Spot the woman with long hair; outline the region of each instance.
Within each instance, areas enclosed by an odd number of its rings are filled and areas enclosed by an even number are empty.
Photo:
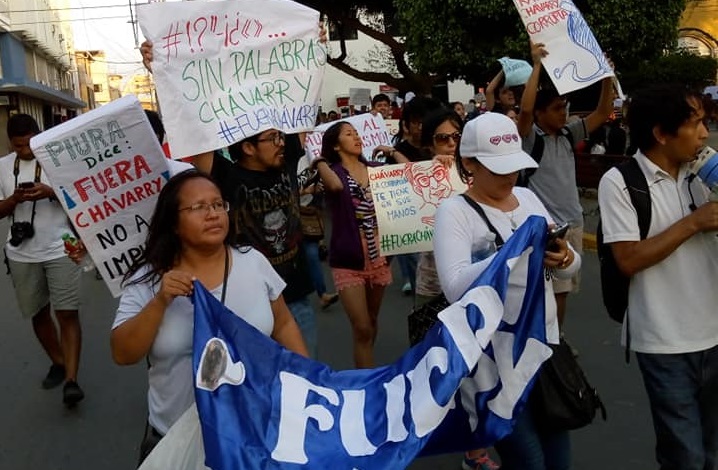
[[[149,381],[148,400],[149,416],[141,451],[142,461],[169,429],[194,402],[192,351],[194,309],[187,296],[192,293],[194,280],[198,280],[217,298],[233,312],[292,351],[307,356],[307,350],[299,330],[282,296],[285,284],[262,254],[251,248],[233,247],[228,241],[228,203],[223,200],[219,189],[209,177],[194,170],[187,170],[170,179],[161,192],[149,227],[145,250],[125,277],[125,287],[112,329],[111,344],[113,359],[120,365],[135,364],[147,356]]]
[[[352,325],[354,362],[357,368],[369,368],[374,366],[373,348],[378,328],[378,316],[385,288],[392,282],[391,272],[385,258],[379,255],[376,213],[369,183],[368,168],[371,164],[362,157],[362,142],[355,128],[346,122],[338,122],[325,132],[322,143],[321,157],[314,162],[325,188],[326,199],[331,210],[332,226],[329,253],[329,263],[340,299]]]
[[[553,221],[543,204],[528,188],[516,187],[519,170],[537,167],[536,162],[522,150],[516,126],[506,115],[495,113],[486,113],[468,122],[464,128],[456,160],[457,168],[463,180],[471,183],[468,190],[462,195],[445,200],[437,211],[434,241],[436,265],[442,289],[449,302],[456,302],[481,273],[489,266],[500,240],[507,240],[518,227],[531,215],[543,216],[550,225]],[[519,415],[512,433],[495,445],[501,457],[503,470],[567,470],[570,466],[570,442],[568,431],[546,431],[534,420],[529,406]],[[580,267],[580,257],[566,241],[558,238],[555,246],[547,247],[544,256],[545,311],[547,326],[547,337],[552,344],[559,341],[555,299],[551,278],[570,278]]]

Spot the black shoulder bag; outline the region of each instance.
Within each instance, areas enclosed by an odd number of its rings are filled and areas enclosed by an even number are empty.
[[[431,327],[435,324],[438,319],[438,314],[450,305],[444,294],[442,293],[423,305],[414,308],[407,319],[408,323],[409,339],[412,346],[420,342]],[[493,225],[489,220],[483,208],[467,195],[462,193],[462,196],[465,200],[479,215],[483,219],[490,231],[496,235],[495,242],[498,250],[504,242],[501,236]]]

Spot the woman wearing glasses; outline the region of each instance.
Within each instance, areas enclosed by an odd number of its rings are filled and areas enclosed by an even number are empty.
[[[114,362],[123,365],[135,364],[147,356],[149,365],[148,422],[141,448],[141,459],[145,458],[169,429],[194,402],[192,363],[193,307],[187,296],[192,293],[192,282],[197,279],[233,312],[289,349],[306,356],[307,351],[300,332],[282,296],[285,284],[264,256],[252,248],[237,248],[228,244],[229,204],[223,200],[218,188],[210,178],[194,170],[188,170],[172,178],[162,190],[150,225],[144,253],[127,274],[125,287],[112,329],[111,346]]]

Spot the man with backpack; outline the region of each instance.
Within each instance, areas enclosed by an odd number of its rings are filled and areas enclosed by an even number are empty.
[[[657,86],[634,93],[628,114],[629,132],[638,149],[631,162],[610,170],[600,179],[599,192],[603,240],[611,249],[616,265],[622,273],[630,278],[623,330],[623,343],[635,352],[649,398],[657,441],[656,456],[661,469],[705,470],[718,468],[718,303],[718,238],[718,202],[708,202],[708,189],[689,170],[689,165],[709,134],[703,121],[705,115],[699,95],[678,86]],[[640,169],[638,181],[626,167],[637,164]]]
[[[542,68],[541,60],[547,53],[542,43],[531,43],[533,70],[522,97],[519,119],[517,127],[523,140],[523,147],[540,165],[533,173],[524,175],[524,183],[539,197],[557,224],[569,223],[571,227],[567,235],[567,240],[578,252],[582,252],[583,226],[583,212],[576,183],[574,144],[582,140],[605,123],[613,110],[613,87],[611,78],[603,79],[598,108],[586,117],[567,124],[567,100],[549,84],[538,90]],[[556,299],[559,325],[563,324],[568,293],[578,291],[580,273],[571,280],[555,280],[553,285]]]

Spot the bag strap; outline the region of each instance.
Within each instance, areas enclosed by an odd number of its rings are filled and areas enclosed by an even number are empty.
[[[227,284],[229,272],[229,261],[231,254],[229,247],[225,247],[225,257],[224,266],[223,283],[221,297],[221,301],[222,305],[225,305],[226,294],[227,288]]]
[[[464,198],[464,199],[479,215],[483,220],[491,232],[496,236],[495,241],[496,246],[497,250],[505,243],[502,237],[498,231],[490,221],[483,208],[469,196],[464,193],[460,195]]]
[[[639,165],[638,161],[634,158],[630,158],[628,161],[622,164],[617,167],[623,178],[632,204],[636,211],[641,241],[646,239],[649,231],[652,214],[652,210],[650,194],[648,183]],[[625,319],[626,325],[626,338],[625,359],[627,363],[630,361],[630,346],[631,342],[630,331],[630,317],[626,309]]]
[[[18,185],[19,173],[19,158],[16,155],[13,168],[14,183],[16,189]],[[38,161],[36,159],[35,164],[34,183],[41,183],[41,167]],[[36,206],[37,202],[36,199],[33,203],[32,208],[31,219],[30,223],[34,228],[34,222],[36,214]],[[14,211],[11,215],[11,223],[15,223],[15,216]]]

